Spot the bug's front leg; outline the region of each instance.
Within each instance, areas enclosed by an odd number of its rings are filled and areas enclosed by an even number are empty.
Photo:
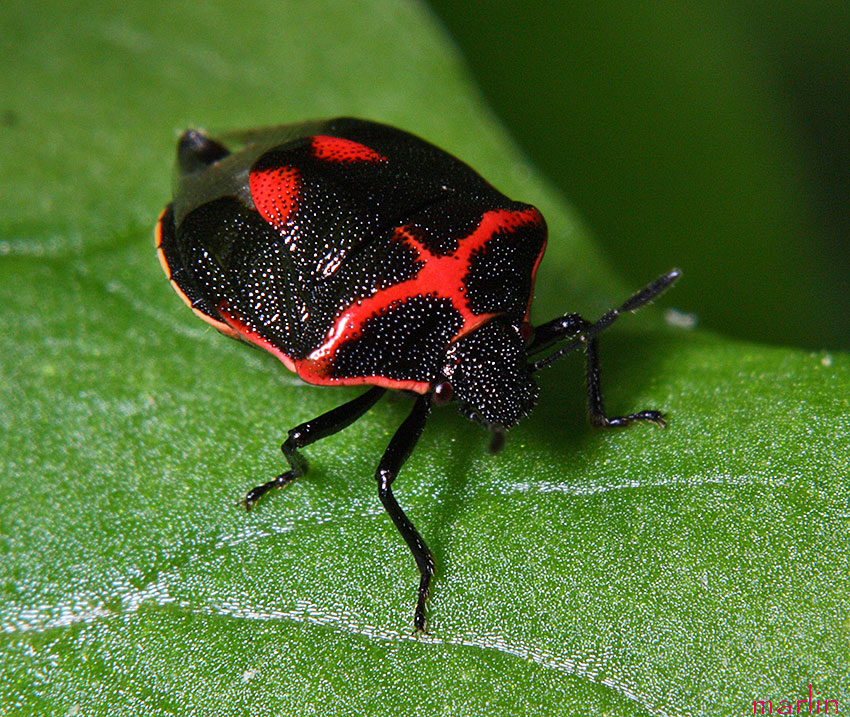
[[[634,294],[622,305],[605,313],[598,321],[591,323],[578,314],[567,314],[545,323],[535,329],[534,337],[526,348],[529,357],[564,339],[569,339],[567,344],[546,357],[528,364],[529,370],[534,373],[550,365],[555,361],[582,346],[586,354],[586,381],[589,417],[592,425],[599,427],[622,427],[638,421],[647,421],[662,426],[666,425],[662,413],[651,409],[621,416],[610,417],[606,415],[602,395],[598,351],[598,335],[614,322],[621,314],[634,311],[653,300],[673,284],[680,275],[680,271],[675,269],[662,275]]]
[[[375,387],[346,403],[318,417],[297,426],[289,431],[287,439],[281,448],[290,468],[273,479],[250,490],[242,502],[248,510],[264,495],[274,488],[281,488],[304,474],[307,469],[306,460],[298,453],[299,449],[338,432],[350,425],[368,411],[381,397],[387,389]]]
[[[533,338],[526,349],[527,354],[531,356],[548,348],[558,342],[578,335],[584,330],[588,328],[591,324],[578,313],[570,313],[549,321],[534,328]]]
[[[603,428],[623,427],[637,421],[646,421],[662,426],[666,426],[662,413],[654,409],[644,410],[627,415],[608,417],[605,411],[601,385],[601,376],[599,360],[598,338],[594,336],[584,342],[586,361],[586,384],[589,420],[593,426]],[[568,314],[536,327],[533,341],[527,349],[529,354],[537,353],[551,346],[560,340],[578,336],[594,325],[578,314]]]
[[[414,616],[414,626],[417,631],[424,632],[426,623],[425,608],[429,592],[430,581],[434,573],[434,563],[432,555],[426,544],[410,520],[396,501],[391,488],[403,465],[410,455],[424,429],[431,407],[431,394],[424,394],[418,398],[410,414],[393,436],[381,460],[376,473],[380,500],[388,514],[406,542],[413,556],[420,574],[420,579]]]
[[[598,352],[598,339],[593,338],[588,341],[585,349],[586,355],[586,384],[588,400],[588,411],[591,424],[596,427],[605,428],[623,427],[638,421],[647,421],[663,427],[666,425],[663,415],[660,411],[652,409],[644,410],[634,413],[621,416],[609,417],[605,412],[601,386]]]
[[[598,338],[594,336],[586,339],[584,346],[586,357],[586,385],[588,401],[588,413],[591,424],[596,427],[606,428],[623,427],[637,421],[647,421],[662,426],[666,426],[662,413],[654,409],[644,410],[631,414],[610,417],[606,415],[602,393],[599,357]],[[562,340],[579,336],[594,325],[576,312],[556,318],[535,328],[534,337],[527,348],[528,355],[532,355],[548,348]]]

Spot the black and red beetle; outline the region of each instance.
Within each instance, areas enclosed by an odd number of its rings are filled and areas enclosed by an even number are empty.
[[[594,323],[569,313],[533,328],[528,321],[535,275],[547,241],[546,221],[535,207],[508,199],[459,159],[404,131],[360,119],[341,118],[245,132],[217,140],[191,129],[181,136],[177,150],[179,180],[173,200],[160,216],[155,237],[159,259],[174,289],[199,317],[227,335],[268,350],[306,382],[322,385],[370,385],[371,389],[339,407],[290,430],[282,449],[290,469],[247,493],[245,504],[249,509],[262,495],[303,475],[307,465],[297,450],[343,429],[367,412],[389,388],[417,395],[412,411],[392,438],[375,472],[380,500],[413,554],[421,577],[414,616],[416,630],[425,629],[425,606],[434,565],[430,550],[395,499],[391,486],[423,431],[432,406],[453,402],[462,414],[491,430],[491,450],[498,450],[504,433],[532,410],[539,396],[534,373],[580,346],[585,349],[590,422],[610,428],[642,420],[664,425],[661,413],[653,409],[611,418],[603,411],[596,336],[623,312],[636,309],[661,294],[678,276],[678,270],[666,273]],[[562,341],[567,342],[543,358],[531,359]]]

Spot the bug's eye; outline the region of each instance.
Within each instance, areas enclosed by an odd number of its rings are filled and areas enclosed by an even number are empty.
[[[434,403],[437,405],[444,405],[450,402],[452,399],[454,391],[450,381],[442,381],[436,385],[433,390]]]

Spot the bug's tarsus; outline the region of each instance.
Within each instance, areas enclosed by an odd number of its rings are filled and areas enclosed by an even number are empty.
[[[251,511],[254,505],[260,498],[273,489],[283,487],[294,480],[302,474],[297,473],[293,470],[289,470],[279,475],[270,481],[255,487],[248,492],[242,502],[247,511]]]
[[[305,473],[307,469],[306,460],[299,454],[298,450],[344,429],[363,415],[380,399],[386,389],[379,387],[374,387],[352,400],[290,430],[287,439],[281,447],[282,451],[291,469],[261,485],[257,486],[248,492],[243,502],[248,511],[263,496],[273,489],[283,487]]]
[[[434,563],[432,555],[426,544],[410,520],[399,505],[392,492],[391,486],[411,453],[423,431],[431,410],[431,394],[424,394],[418,398],[411,412],[393,436],[381,460],[376,473],[379,495],[382,504],[411,551],[420,574],[420,580],[414,617],[414,625],[417,632],[425,632],[425,608],[429,592],[430,582],[434,572]]]

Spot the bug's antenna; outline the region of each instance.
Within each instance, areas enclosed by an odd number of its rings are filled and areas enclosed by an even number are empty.
[[[655,280],[636,293],[620,306],[607,312],[596,322],[590,325],[563,347],[544,358],[529,364],[529,368],[532,373],[536,372],[548,366],[560,358],[582,346],[599,334],[609,326],[623,313],[637,310],[657,297],[673,284],[681,274],[680,269],[674,269]]]

